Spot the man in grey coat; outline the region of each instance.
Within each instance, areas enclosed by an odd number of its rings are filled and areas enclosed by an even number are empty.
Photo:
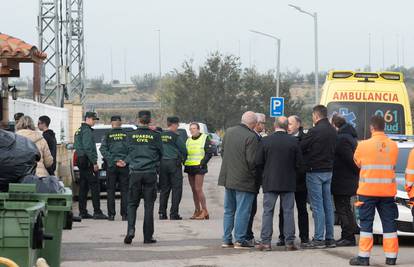
[[[223,146],[222,155],[223,159],[220,172],[218,185],[225,187],[223,227],[224,231],[222,248],[226,248],[233,247],[237,249],[242,249],[249,248],[246,235],[252,206],[253,201],[257,192],[259,180],[255,170],[255,161],[256,151],[258,144],[258,139],[253,129],[256,125],[257,121],[257,117],[254,112],[248,111],[242,115],[241,124],[230,128],[226,132],[222,145]],[[233,227],[234,229],[234,238],[236,242],[233,245]]]

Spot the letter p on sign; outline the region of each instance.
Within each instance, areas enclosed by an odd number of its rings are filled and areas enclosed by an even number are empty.
[[[282,97],[271,97],[270,102],[270,116],[273,117],[283,116],[284,114],[284,98]]]

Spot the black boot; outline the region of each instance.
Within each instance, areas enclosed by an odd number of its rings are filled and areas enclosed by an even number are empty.
[[[162,213],[159,214],[159,219],[162,220],[168,220],[168,218],[166,214]]]
[[[397,258],[386,258],[385,264],[386,263],[388,265],[396,265],[396,262]]]
[[[124,243],[127,244],[131,244],[133,239],[135,235],[135,230],[129,230],[127,233],[127,234],[124,239]]]
[[[131,244],[134,237],[133,235],[130,235],[128,233],[124,239],[124,243],[127,244]]]
[[[174,215],[170,215],[170,220],[182,220],[182,217],[180,215],[176,214]]]
[[[349,263],[351,264],[349,265],[356,266],[368,266],[370,265],[369,260],[369,258],[365,257],[361,257],[357,256],[357,257],[352,258]]]

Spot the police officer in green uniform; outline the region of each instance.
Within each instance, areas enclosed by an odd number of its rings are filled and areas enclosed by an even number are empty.
[[[179,124],[179,117],[168,117],[167,122],[168,130],[161,133],[161,137],[163,144],[163,156],[160,167],[159,183],[160,189],[160,193],[159,214],[160,220],[164,220],[168,219],[166,210],[170,192],[172,192],[172,202],[170,210],[170,220],[181,220],[182,218],[179,214],[179,205],[181,201],[182,195],[183,184],[182,163],[185,162],[187,155],[187,151],[185,143],[182,140],[177,132]]]
[[[151,115],[150,111],[140,111],[138,115],[139,119],[139,125],[138,129],[130,132],[127,137],[128,154],[125,160],[121,160],[117,162],[117,166],[122,167],[128,165],[130,170],[130,176],[128,196],[128,210],[127,214],[128,220],[128,227],[127,234],[124,240],[124,244],[131,244],[135,234],[136,212],[142,197],[144,201],[144,223],[143,227],[144,239],[144,244],[157,243],[153,238],[154,228],[154,219],[153,215],[154,209],[154,203],[156,199],[157,187],[156,189],[157,177],[157,172],[163,153],[162,143],[160,133],[152,130],[148,126],[151,121]]]
[[[112,116],[111,119],[112,130],[107,133],[103,138],[101,144],[100,151],[107,165],[107,198],[108,220],[113,221],[115,218],[116,213],[115,204],[115,197],[116,185],[118,182],[121,194],[121,209],[120,211],[123,221],[127,221],[127,201],[129,177],[129,170],[127,166],[121,167],[116,166],[116,163],[120,160],[125,160],[127,153],[128,147],[126,142],[127,138],[127,130],[122,128],[122,121],[120,116]]]
[[[97,162],[97,155],[96,144],[93,135],[93,131],[92,127],[98,119],[96,112],[86,112],[85,117],[85,122],[82,123],[80,128],[76,131],[74,139],[75,139],[74,145],[77,155],[77,162],[80,174],[79,203],[79,207],[80,217],[83,219],[107,219],[108,217],[101,212],[100,205],[100,188],[98,178],[96,174],[99,169]],[[93,216],[88,213],[87,208],[87,198],[89,189],[91,190],[93,209],[94,207],[94,212]]]

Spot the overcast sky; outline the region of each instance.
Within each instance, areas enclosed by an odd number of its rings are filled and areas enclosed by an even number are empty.
[[[196,65],[201,64],[210,52],[218,50],[226,54],[240,55],[244,68],[254,64],[260,71],[276,68],[276,43],[271,39],[250,33],[249,28],[275,35],[282,39],[281,65],[282,71],[299,69],[304,72],[312,72],[314,67],[314,58],[313,19],[287,6],[290,2],[307,10],[318,12],[319,28],[319,60],[320,70],[362,68],[368,64],[368,37],[370,32],[372,45],[372,70],[381,70],[383,63],[383,39],[386,66],[399,63],[408,66],[414,66],[414,51],[410,48],[414,47],[414,21],[413,17],[414,1],[364,0],[333,1],[321,0],[248,0],[145,0],[84,0],[87,62],[87,76],[94,77],[104,74],[106,80],[111,79],[110,54],[111,49],[113,57],[113,78],[124,81],[124,57],[126,53],[126,69],[127,77],[135,74],[158,73],[158,29],[161,29],[162,72],[166,73],[180,67],[183,60],[193,58]],[[14,0],[1,2],[0,31],[37,45],[37,37],[36,24],[38,12],[38,0]],[[24,67],[22,76],[31,76],[31,68]]]

